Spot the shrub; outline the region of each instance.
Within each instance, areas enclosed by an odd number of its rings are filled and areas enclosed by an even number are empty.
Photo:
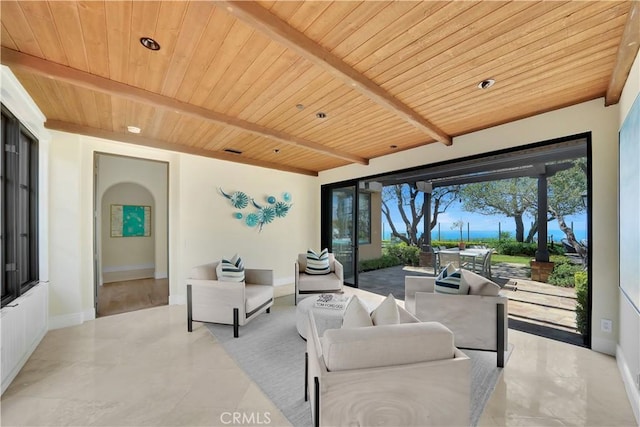
[[[390,255],[383,255],[382,257],[375,259],[366,260],[360,261],[358,267],[358,271],[361,272],[375,270],[379,269],[392,267],[398,265],[402,265],[402,263],[396,256]]]
[[[583,335],[586,335],[588,330],[588,275],[586,271],[577,271],[574,276],[577,300],[576,313],[576,321],[578,332]]]
[[[419,265],[419,260],[420,248],[414,246],[410,246],[403,242],[402,243],[390,245],[385,248],[386,255],[394,256],[399,260],[401,264],[415,266]]]
[[[582,266],[569,263],[561,263],[555,265],[553,271],[549,277],[549,283],[553,285],[564,287],[575,287],[575,274],[583,271]]]
[[[534,257],[537,250],[537,243],[529,243],[519,242],[512,240],[501,240],[494,245],[499,254],[514,256],[529,256]],[[564,253],[564,251],[561,246],[555,245],[549,245],[548,250],[551,255],[560,255]]]

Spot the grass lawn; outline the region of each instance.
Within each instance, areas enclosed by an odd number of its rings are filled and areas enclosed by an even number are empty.
[[[491,263],[493,264],[505,262],[506,263],[520,264],[528,267],[530,265],[530,261],[533,257],[523,256],[511,256],[507,255],[493,254],[491,257]]]

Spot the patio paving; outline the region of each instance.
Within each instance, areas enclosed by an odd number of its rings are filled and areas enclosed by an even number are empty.
[[[543,283],[532,281],[527,277],[529,269],[518,264],[500,263],[492,266],[493,280],[503,286],[503,292],[509,299],[509,327],[515,329],[578,345],[583,345],[582,337],[576,331],[576,321],[575,317],[576,297],[574,288],[564,288]],[[382,295],[393,294],[396,299],[404,300],[404,277],[408,275],[421,275],[434,277],[433,267],[396,266],[389,268],[359,273],[359,288]]]

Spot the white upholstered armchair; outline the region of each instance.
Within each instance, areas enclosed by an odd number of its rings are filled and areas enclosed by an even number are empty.
[[[273,304],[273,271],[265,269],[245,269],[245,282],[227,282],[218,280],[216,269],[218,262],[207,263],[193,268],[187,281],[187,330],[191,333],[193,321],[234,325],[234,337],[238,337],[239,326],[244,325],[263,312],[270,312],[270,308]]]
[[[453,333],[441,324],[434,322],[420,322],[400,307],[400,324],[334,329],[326,330],[320,339],[318,335],[312,310],[309,314],[309,329],[307,335],[307,366],[305,384],[305,399],[310,399],[314,426],[358,425],[447,426],[468,426],[470,422],[471,363],[469,358],[454,346]]]
[[[329,266],[330,274],[314,275],[305,273],[307,262],[307,253],[300,253],[295,263],[295,303],[297,304],[300,295],[319,293],[324,293],[341,292],[343,288],[344,277],[343,266],[335,257],[333,253],[329,253]]]

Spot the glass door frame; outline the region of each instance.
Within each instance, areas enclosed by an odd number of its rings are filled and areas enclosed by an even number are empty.
[[[353,283],[348,282],[346,276],[344,284],[353,287],[358,287],[358,266],[359,252],[358,237],[359,187],[359,180],[352,180],[342,182],[322,185],[321,188],[321,248],[328,248],[330,253],[334,252],[332,235],[333,231],[332,221],[333,217],[333,191],[339,189],[347,189],[349,188],[353,190],[352,215],[352,265],[343,267],[348,271],[350,266],[353,273]]]

